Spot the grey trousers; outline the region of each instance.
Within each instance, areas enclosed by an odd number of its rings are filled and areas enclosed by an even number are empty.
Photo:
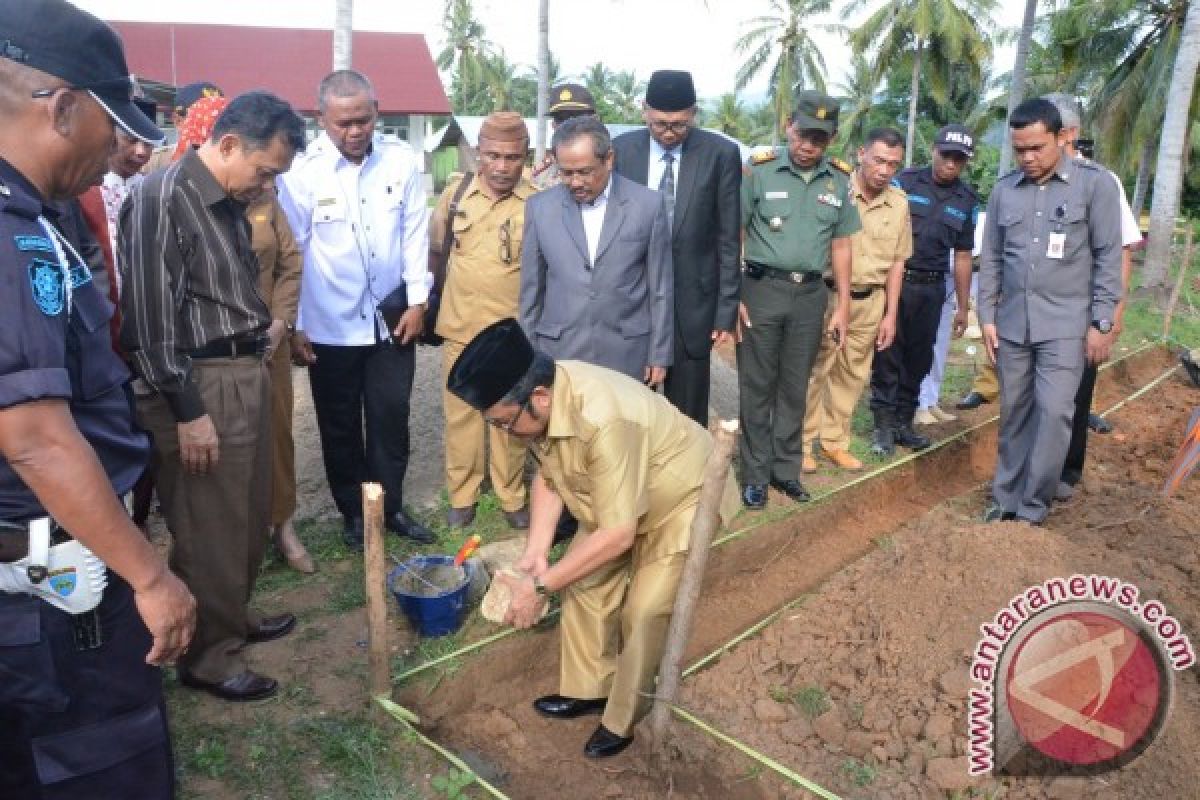
[[[993,498],[1003,510],[1013,512],[1021,519],[1039,523],[1047,516],[1057,488],[1070,439],[1075,396],[1085,364],[1085,340],[1081,338],[1022,344],[1000,338],[997,359],[997,371],[1000,389],[1000,424],[998,454],[993,485]]]
[[[756,280],[747,277],[742,283],[742,301],[747,307],[751,323],[737,349],[742,434],[739,445],[743,484],[765,484],[770,480],[795,480],[799,478],[803,452],[802,436],[809,379],[820,345],[824,329],[825,309],[829,293],[820,280],[801,285],[768,278]]]

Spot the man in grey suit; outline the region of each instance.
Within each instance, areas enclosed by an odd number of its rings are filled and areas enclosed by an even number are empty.
[[[653,386],[661,384],[672,361],[673,295],[670,229],[663,195],[612,173],[612,143],[606,128],[595,116],[571,118],[556,129],[551,142],[562,183],[530,197],[526,206],[521,265],[520,322],[536,348],[559,360],[579,360],[614,369]]]
[[[1058,109],[1043,98],[1034,98],[1021,103],[1011,115],[1012,145],[1020,168],[998,180],[988,203],[979,276],[978,312],[988,356],[996,363],[1001,395],[1001,424],[993,493],[995,502],[984,517],[989,521],[1016,519],[1038,525],[1044,520],[1055,495],[1069,440],[1075,395],[1086,363],[1100,364],[1109,357],[1115,311],[1121,296],[1120,200],[1115,183],[1103,168],[1071,158],[1065,150],[1066,136]]]
[[[711,347],[732,340],[739,298],[741,156],[736,144],[714,133],[693,128],[696,112],[696,96],[691,75],[684,71],[664,70],[653,72],[647,87],[643,116],[647,127],[614,138],[615,172],[638,183],[659,190],[666,198],[672,233],[672,260],[674,272],[674,357],[664,385],[664,393],[671,403],[704,427],[708,427]]]

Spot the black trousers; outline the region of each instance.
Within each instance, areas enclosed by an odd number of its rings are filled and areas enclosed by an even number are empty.
[[[165,800],[174,797],[174,769],[163,700],[161,671],[144,663],[152,641],[134,605],[132,592],[124,581],[110,571],[104,598],[95,611],[103,643],[93,650],[76,647],[75,618],[40,599],[21,594],[0,593],[0,797],[9,800],[123,800],[130,798]]]
[[[910,423],[918,406],[920,385],[931,369],[940,317],[946,294],[946,282],[927,284],[905,281],[900,295],[895,340],[888,349],[876,353],[872,365],[870,406],[877,419],[888,419],[901,424]]]
[[[409,412],[415,365],[415,342],[404,347],[384,342],[365,346],[312,345],[318,360],[310,367],[310,381],[327,479],[338,511],[346,518],[362,517],[361,483],[368,481],[380,482],[385,492],[385,512],[390,515],[403,509],[403,486],[409,455]]]
[[[1086,457],[1087,441],[1089,430],[1088,420],[1090,414],[1098,371],[1096,366],[1089,365],[1085,367],[1075,399],[1075,407],[1072,422],[1071,436],[1061,476],[1063,481],[1073,486],[1081,480]]]
[[[673,364],[667,371],[663,387],[664,395],[677,409],[700,424],[704,428],[708,427],[710,389],[710,359],[711,349],[705,350],[703,356],[698,358],[691,357],[683,344],[680,332],[676,327],[673,351]]]

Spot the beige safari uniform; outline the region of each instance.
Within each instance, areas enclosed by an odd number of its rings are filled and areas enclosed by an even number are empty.
[[[435,332],[443,337],[443,388],[450,370],[465,347],[482,329],[501,319],[518,317],[521,249],[525,202],[535,190],[523,178],[503,200],[493,201],[480,189],[478,175],[461,198],[453,224],[454,238]],[[491,482],[504,511],[513,512],[524,508],[527,498],[524,480],[525,446],[493,426],[487,426],[481,414],[444,389],[446,475],[450,506],[457,508],[471,507],[477,500],[486,468],[485,437],[491,454],[489,471]],[[430,222],[431,249],[439,251],[444,240],[450,203],[460,181],[453,181],[444,189]]]
[[[847,451],[850,441],[850,423],[854,408],[870,376],[878,329],[886,310],[885,284],[891,264],[911,258],[913,243],[907,197],[902,189],[889,184],[872,202],[866,199],[859,185],[857,171],[850,179],[850,196],[860,215],[863,229],[852,235],[852,293],[870,292],[864,297],[852,298],[845,347],[839,351],[828,337],[823,337],[808,387],[803,435],[804,452],[809,454],[814,440],[819,440],[825,449]],[[827,326],[836,303],[827,306],[826,321]]]
[[[636,539],[630,551],[562,590],[560,694],[581,699],[609,698],[601,723],[612,733],[627,737],[652,704],[638,692],[652,693],[690,537],[690,529],[712,445],[711,434],[642,384],[616,371],[576,361],[561,361],[557,367],[546,436],[532,445],[544,482],[560,496],[581,527],[571,546],[577,546],[596,530],[636,522]],[[731,473],[721,505],[721,517],[727,525],[740,508],[736,485]]]

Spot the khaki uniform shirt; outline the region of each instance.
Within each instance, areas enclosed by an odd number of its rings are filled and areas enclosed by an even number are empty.
[[[872,201],[868,201],[862,192],[856,173],[851,178],[851,200],[858,210],[863,229],[852,236],[852,287],[857,290],[885,285],[889,270],[896,261],[905,261],[912,256],[913,242],[907,196],[903,190],[890,184]]]
[[[633,379],[608,369],[576,361],[558,362],[549,421],[545,436],[531,446],[546,484],[561,497],[584,530],[596,530],[634,523],[638,537],[633,548],[644,562],[688,550],[691,518],[679,516],[694,510],[702,487],[705,467],[713,446],[711,434],[674,408],[662,395],[650,391]],[[721,503],[721,519],[727,524],[737,514],[739,503],[736,484],[731,474]]]
[[[760,156],[747,168],[741,189],[741,201],[745,260],[775,269],[791,271],[822,272],[831,265],[831,244],[833,239],[851,236],[861,228],[858,212],[849,199],[849,175],[824,157],[815,165],[808,180],[792,161],[786,148],[776,148],[773,157]]]
[[[519,307],[521,251],[525,203],[535,190],[523,177],[509,196],[495,202],[480,189],[480,179],[477,174],[459,202],[457,214],[451,223],[454,235],[435,333],[464,345],[487,326],[501,319],[519,317]],[[430,248],[439,253],[444,241],[450,203],[459,185],[456,180],[447,185],[431,218],[430,231]]]
[[[249,207],[245,211],[252,230],[252,247],[259,262],[259,293],[270,309],[272,320],[278,319],[295,326],[303,266],[303,256],[296,243],[289,224],[273,192],[269,192]]]

